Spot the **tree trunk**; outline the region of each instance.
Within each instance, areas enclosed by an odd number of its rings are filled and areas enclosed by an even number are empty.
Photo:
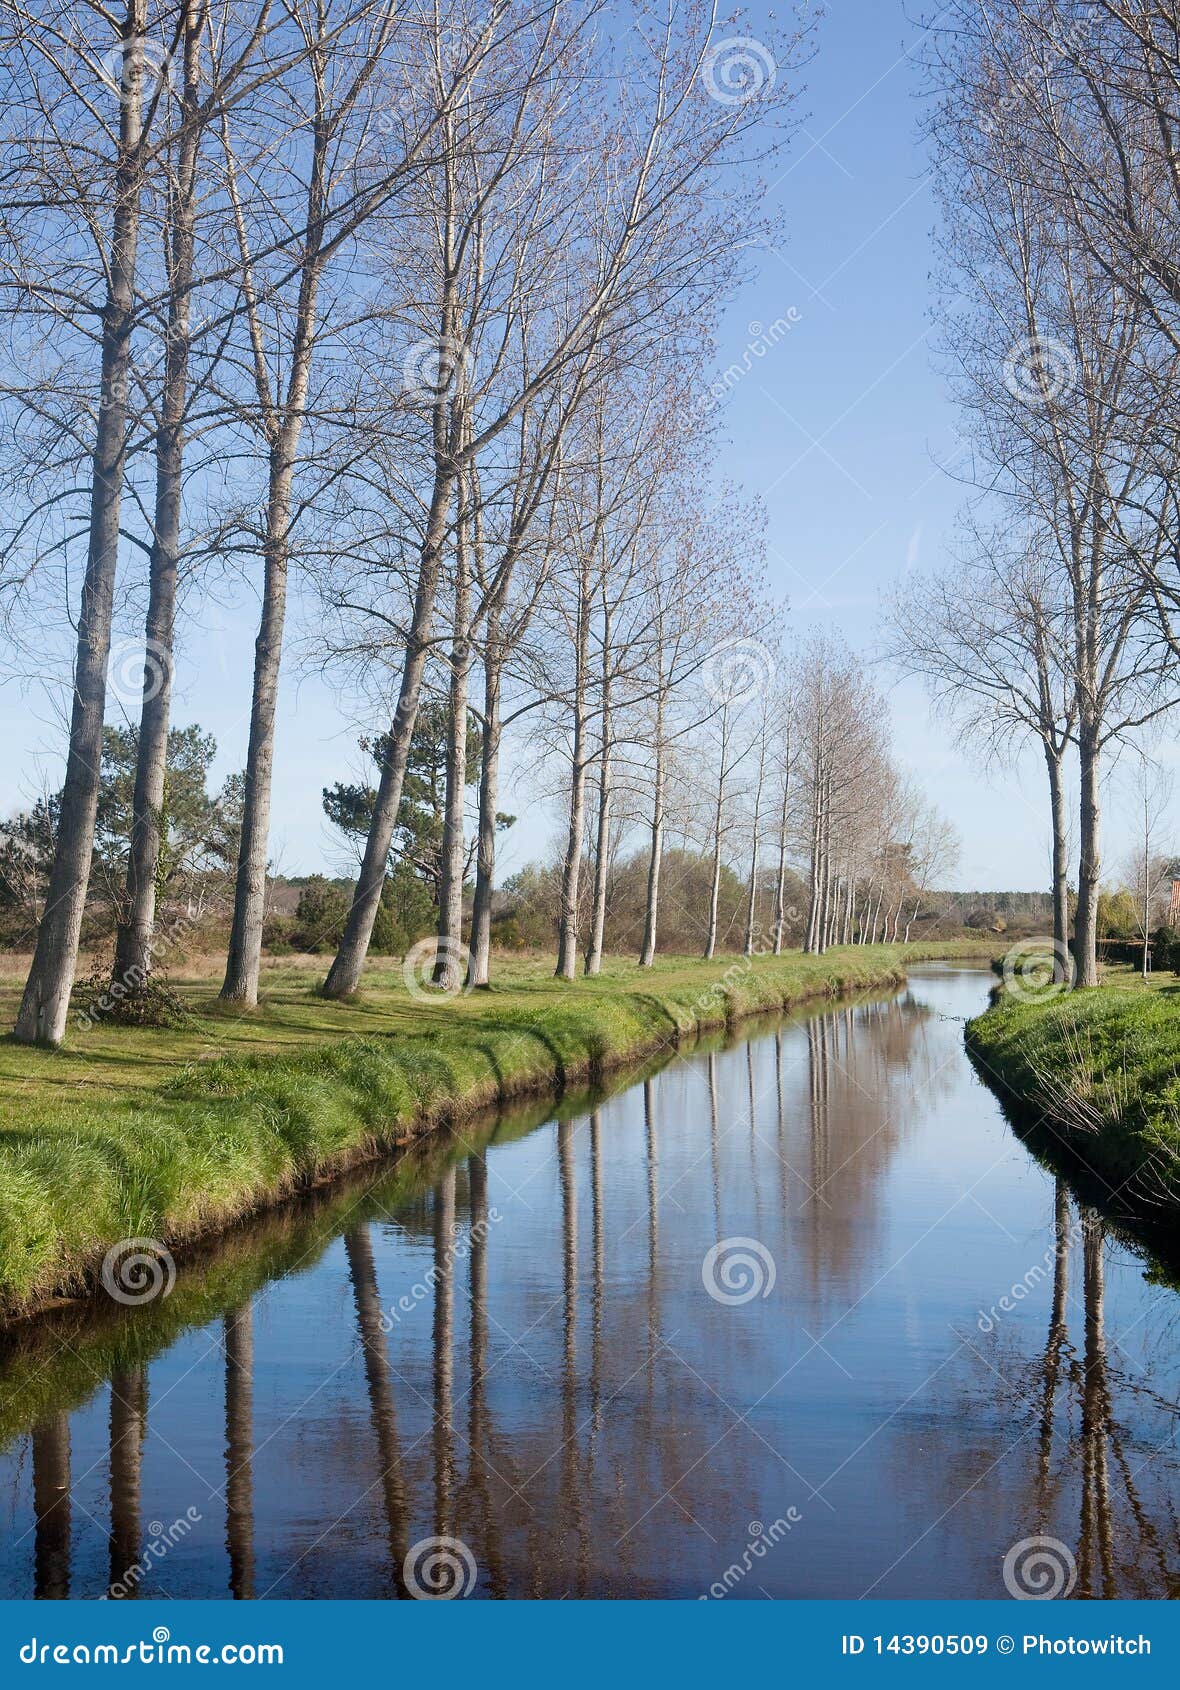
[[[484,715],[479,798],[476,877],[473,906],[468,984],[474,988],[488,986],[490,978],[490,930],[495,877],[495,866],[499,762],[501,735],[501,657],[498,640],[490,627],[484,655]]]
[[[156,484],[145,646],[144,686],[138,739],[126,885],[127,916],[117,929],[112,982],[131,994],[142,993],[152,967],[158,873],[165,826],[164,810],[174,645],[175,611],[180,540],[185,414],[189,378],[191,302],[194,256],[195,198],[200,131],[194,115],[198,101],[204,6],[201,0],[187,0],[185,11],[183,116],[168,250],[169,294],[161,416],[156,443]]]
[[[1046,746],[1045,751],[1051,799],[1053,933],[1054,947],[1054,981],[1064,982],[1068,975],[1069,915],[1068,900],[1068,854],[1065,800],[1061,754]]]
[[[259,363],[259,402],[270,419],[267,510],[263,554],[264,582],[262,611],[256,644],[242,820],[232,921],[222,998],[252,1007],[257,1003],[264,916],[277,699],[284,631],[294,468],[303,428],[316,336],[316,308],[324,264],[324,182],[328,134],[317,129],[307,192],[307,225],[286,392],[282,404],[271,408]],[[241,235],[250,309],[255,307],[244,239]]]
[[[812,852],[811,863],[811,892],[806,950],[812,954],[822,954],[825,944],[828,865],[825,824],[826,778],[822,763],[817,767],[813,805]]]
[[[604,675],[602,724],[603,734],[599,780],[599,796],[596,835],[595,866],[590,940],[586,956],[585,971],[587,975],[597,975],[601,969],[607,896],[607,878],[609,862],[609,838],[612,792],[612,768],[611,749],[612,721],[609,677]]]
[[[323,986],[325,996],[345,999],[359,987],[384,883],[418,709],[441,566],[454,473],[448,464],[437,471],[426,537],[420,561],[418,581],[397,706],[387,740],[378,789],[360,872],[340,945]]]
[[[823,890],[821,932],[821,951],[826,952],[832,942],[833,922],[835,907],[836,885],[832,852],[832,815],[831,810],[832,776],[830,772],[825,779],[823,806]]]
[[[555,973],[558,977],[573,980],[576,967],[579,892],[585,810],[586,765],[584,758],[584,722],[579,721],[574,732],[574,760],[572,766],[568,833],[562,875],[558,956]]]
[[[1097,987],[1098,982],[1096,947],[1097,911],[1100,871],[1100,804],[1099,791],[1100,751],[1093,728],[1086,727],[1079,729],[1080,818],[1080,856],[1077,910],[1075,924],[1076,985],[1081,988]]]
[[[287,531],[292,467],[284,452],[272,459],[264,563],[264,593],[259,632],[255,644],[255,660],[241,832],[235,886],[234,908],[221,998],[254,1007],[257,1002],[264,918],[277,702],[285,616],[288,557]]]
[[[780,824],[779,844],[774,921],[774,955],[780,955],[783,948],[785,917],[785,889],[786,885],[789,779],[784,777]]]
[[[576,641],[574,714],[568,832],[562,875],[558,953],[556,976],[571,981],[575,976],[577,952],[579,891],[585,814],[586,752],[585,743],[588,724],[585,698],[589,632],[589,585],[584,568],[580,582]]]
[[[744,951],[745,957],[752,957],[754,953],[757,910],[757,878],[759,862],[761,811],[764,786],[767,739],[767,724],[764,716],[761,734],[758,771],[752,819],[752,839]]]
[[[646,896],[644,937],[640,960],[640,967],[650,968],[653,964],[656,952],[659,890],[662,863],[664,828],[665,784],[663,733],[663,704],[661,699],[657,717],[655,775]]]
[[[904,900],[903,897],[899,897],[898,902],[888,918],[887,927],[887,932],[890,942],[897,943],[899,938],[899,930],[900,918]]]
[[[721,867],[721,834],[723,814],[723,790],[719,782],[715,814],[708,923],[704,958],[711,961],[715,953],[718,928],[719,894]]]
[[[88,553],[80,606],[68,755],[45,909],[14,1032],[17,1042],[59,1045],[65,1031],[90,872],[100,783],[103,730],[126,447],[127,400],[135,306],[136,259],[143,185],[142,104],[146,0],[128,0],[122,26],[121,104],[108,289],[102,315],[100,398],[90,499]]]
[[[463,916],[464,842],[464,814],[467,773],[467,727],[470,660],[470,590],[463,513],[459,516],[454,597],[454,620],[448,705],[449,718],[446,757],[446,790],[442,844],[438,933],[439,946],[432,981],[449,992],[460,989],[467,971],[461,961]]]
[[[758,818],[755,812],[754,823],[754,834],[751,855],[744,952],[748,958],[754,954],[755,928],[757,909],[757,881],[759,850],[758,829]]]

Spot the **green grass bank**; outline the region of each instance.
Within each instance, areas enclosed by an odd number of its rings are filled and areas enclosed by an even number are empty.
[[[170,1030],[124,1029],[100,1023],[59,1053],[0,1044],[0,1319],[7,1320],[95,1287],[107,1249],[122,1239],[149,1238],[176,1250],[401,1145],[433,1127],[466,1119],[518,1097],[550,1096],[753,1015],[777,1012],[812,1000],[900,984],[910,961],[989,954],[986,947],[940,944],[836,950],[821,958],[724,959],[711,964],[669,957],[650,970],[614,961],[595,980],[554,981],[548,962],[516,961],[502,970],[497,990],[451,998],[410,994],[396,965],[374,970],[360,1001],[330,1005],[314,991],[319,971],[274,965],[265,975],[263,1003],[252,1014],[229,1013],[217,1001],[212,978],[175,982],[189,1012],[185,1026]]]
[[[1000,992],[992,1008],[966,1025],[966,1046],[981,1075],[1004,1099],[1016,1124],[1052,1154],[1056,1146],[1087,1180],[1096,1199],[1114,1211],[1156,1225],[1173,1225],[1180,1202],[1180,989],[1171,976],[1153,989],[1131,983],[1127,981],[1037,1002]]]

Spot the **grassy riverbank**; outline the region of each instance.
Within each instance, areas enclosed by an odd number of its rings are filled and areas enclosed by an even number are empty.
[[[1169,974],[1148,985],[1129,974],[1117,976],[1097,989],[1037,1002],[1002,993],[994,1007],[967,1025],[966,1044],[982,1075],[1007,1100],[1019,1125],[1061,1147],[1093,1181],[1095,1194],[1117,1209],[1157,1220],[1180,1206],[1180,985]]]
[[[314,993],[320,970],[272,964],[259,1011],[244,1016],[217,1003],[214,979],[175,982],[189,1012],[185,1026],[167,1031],[121,1029],[99,1022],[58,1053],[0,1043],[0,1319],[93,1284],[107,1248],[125,1238],[151,1238],[175,1248],[401,1143],[435,1125],[477,1113],[512,1097],[552,1093],[751,1014],[902,981],[906,962],[968,953],[970,946],[943,945],[836,950],[821,958],[724,959],[713,964],[670,958],[648,971],[613,961],[597,979],[557,983],[547,962],[516,961],[502,968],[498,990],[454,998],[410,995],[397,965],[374,968],[361,1001],[330,1004]]]

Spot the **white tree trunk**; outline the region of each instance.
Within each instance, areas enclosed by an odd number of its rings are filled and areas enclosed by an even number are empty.
[[[124,473],[138,238],[144,175],[142,113],[146,0],[128,0],[121,25],[121,101],[107,295],[102,315],[100,398],[90,497],[88,553],[79,616],[68,755],[45,910],[14,1031],[17,1042],[59,1044],[66,1028],[91,865],[99,791],[106,691]]]

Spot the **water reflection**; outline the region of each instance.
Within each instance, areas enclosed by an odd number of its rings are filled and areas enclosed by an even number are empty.
[[[253,1599],[255,1590],[252,1459],[253,1441],[253,1319],[251,1306],[247,1305],[226,1315],[224,1329],[225,1389],[226,1538],[229,1562],[229,1589],[234,1598]]]
[[[345,1235],[345,1246],[352,1286],[382,1492],[389,1551],[389,1583],[394,1594],[404,1594],[403,1565],[410,1546],[407,1531],[408,1511],[396,1407],[386,1344],[369,1226],[361,1223]]]
[[[34,1590],[37,1597],[64,1598],[70,1594],[71,1520],[71,1444],[69,1420],[65,1414],[56,1414],[34,1428],[31,1435],[33,1508],[36,1520],[34,1559]]]
[[[138,1563],[142,1545],[141,1492],[142,1459],[147,1420],[147,1377],[144,1367],[136,1365],[112,1373],[110,1389],[110,1595],[117,1600],[137,1594],[138,1580],[127,1580],[127,1572]]]
[[[1145,1341],[1143,1359],[1131,1353],[1131,1332],[1122,1328],[1108,1336],[1107,1261],[1121,1252],[1101,1216],[1075,1199],[1061,1176],[1055,1178],[1051,1292],[1044,1346],[1030,1357],[996,1331],[984,1357],[1005,1412],[1009,1437],[1021,1423],[1025,1404],[1035,1409],[1035,1453],[1025,1453],[1032,1441],[1017,1429],[1015,1441],[993,1458],[1012,1480],[1012,1539],[1029,1532],[1056,1538],[1073,1556],[1078,1599],[1138,1598],[1175,1595],[1180,1554],[1180,1528],[1175,1517],[1177,1406],[1174,1376],[1168,1396],[1157,1393],[1144,1362],[1155,1346]],[[1023,1506],[1020,1477],[1027,1471],[1031,1506]],[[1149,1295],[1134,1322],[1138,1327],[1153,1305]],[[972,1369],[972,1388],[978,1388],[978,1369]]]
[[[1016,1144],[962,1058],[954,1012],[974,1010],[987,988],[983,976],[949,974],[891,1000],[839,1006],[679,1061],[590,1106],[523,1112],[271,1221],[178,1282],[176,1307],[99,1318],[52,1354],[16,1349],[0,1376],[14,1527],[0,1551],[3,1594],[101,1595],[143,1556],[146,1520],[176,1519],[196,1500],[205,1521],[142,1580],[148,1595],[406,1597],[406,1555],[432,1536],[461,1540],[477,1563],[477,1594],[498,1597],[699,1595],[738,1557],[752,1530],[798,1509],[803,1518],[734,1596],[995,1595],[1004,1552],[1021,1537],[1050,1532],[1077,1554],[1077,1596],[1172,1593],[1176,1337],[1160,1342],[1156,1301],[1176,1307],[1089,1211],[1075,1219],[1068,1184],[1051,1180]],[[772,1294],[728,1301],[710,1291],[701,1266],[710,1244],[757,1239],[776,1265]],[[966,1324],[1045,1252],[1035,1292],[986,1339]],[[99,1422],[94,1376],[109,1378],[109,1414]]]

